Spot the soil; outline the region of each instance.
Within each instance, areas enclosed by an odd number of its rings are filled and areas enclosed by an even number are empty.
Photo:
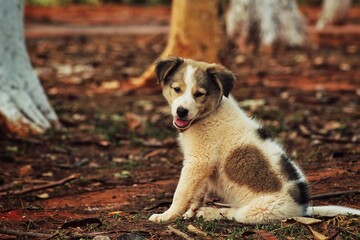
[[[66,223],[70,223],[71,229],[79,234],[86,232],[103,232],[114,239],[126,233],[137,233],[147,238],[158,239],[182,239],[165,230],[168,224],[153,224],[146,219],[154,212],[161,212],[169,207],[181,169],[182,157],[176,142],[176,131],[172,127],[167,105],[161,95],[159,86],[139,89],[130,93],[124,91],[129,78],[139,76],[157,57],[165,47],[170,13],[170,7],[109,6],[101,7],[68,6],[64,8],[50,8],[30,7],[26,9],[26,32],[28,49],[32,63],[64,127],[60,130],[50,130],[44,135],[20,139],[0,137],[0,157],[1,161],[0,184],[0,225],[13,230],[53,234]],[[275,56],[242,54],[234,47],[224,64],[236,74],[238,80],[232,93],[248,113],[261,120],[266,128],[272,132],[304,170],[310,182],[312,195],[348,191],[353,193],[313,201],[314,205],[333,204],[360,208],[359,184],[360,180],[360,44],[360,12],[358,8],[353,8],[347,25],[328,28],[318,34],[310,25],[309,32],[311,40],[306,48],[283,51]],[[56,182],[74,174],[74,178],[62,184],[37,190],[33,187]],[[305,8],[304,11],[313,24],[318,9]],[[151,31],[135,31],[136,27],[154,27]],[[81,223],[72,221],[81,219],[88,223],[86,229]],[[96,226],[91,219],[102,221],[102,226]],[[59,26],[65,29],[65,34],[56,33]],[[13,239],[13,236],[2,234],[1,239]],[[40,31],[44,26],[55,31]],[[108,29],[106,34],[100,29]]]

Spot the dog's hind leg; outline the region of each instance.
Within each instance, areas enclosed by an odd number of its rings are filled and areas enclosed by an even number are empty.
[[[251,203],[241,207],[237,208],[225,208],[203,207],[198,210],[196,216],[198,217],[202,216],[206,220],[212,220],[225,218],[230,220],[234,220],[238,222],[250,224],[262,223],[271,221],[276,220],[282,220],[291,217],[298,216],[302,215],[302,207],[298,205],[292,201],[287,201],[274,197],[264,197],[255,199]]]
[[[202,217],[206,220],[210,221],[214,220],[227,218],[228,219],[232,219],[228,217],[230,212],[235,211],[237,210],[234,208],[225,208],[207,207],[201,207],[196,213],[196,217]]]
[[[203,207],[198,210],[195,217],[203,217],[204,219],[209,221],[221,219],[225,219],[234,220],[238,222],[250,224],[261,223],[266,222],[271,220],[271,216],[267,216],[265,209],[252,209],[248,206],[238,208],[223,208],[207,207]]]

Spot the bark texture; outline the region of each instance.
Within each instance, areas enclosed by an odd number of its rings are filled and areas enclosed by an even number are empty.
[[[167,57],[170,55],[178,56],[186,58],[191,58],[195,60],[211,62],[220,62],[225,52],[226,43],[224,19],[222,12],[222,5],[219,0],[173,0],[172,7],[172,12],[170,30],[167,46],[166,47],[160,56],[159,59]],[[155,78],[154,71],[154,64],[152,64],[144,73],[141,77],[132,82],[139,86],[146,84],[151,79]]]
[[[341,24],[345,22],[347,18],[347,14],[349,9],[351,6],[351,0],[323,0],[322,13],[321,11],[320,17],[315,27],[319,30],[323,29],[326,25],[339,24]]]
[[[49,103],[37,76],[32,68],[28,54],[25,46],[23,17],[24,3],[22,0],[0,0],[0,133],[9,135],[24,136],[31,133],[42,133],[52,125],[59,126],[58,117]]]
[[[248,45],[253,45],[254,50],[256,53],[261,45],[268,47],[276,44],[280,44],[293,47],[294,46],[302,46],[306,40],[305,23],[306,25],[305,19],[299,10],[295,0],[230,0],[230,3],[226,18],[227,33],[229,37],[234,40],[240,40],[239,47],[244,48]]]

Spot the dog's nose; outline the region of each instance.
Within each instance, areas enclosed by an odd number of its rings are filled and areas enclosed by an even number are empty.
[[[183,118],[187,116],[188,112],[189,112],[188,109],[182,108],[184,107],[180,107],[176,110],[178,111],[176,112],[179,118]]]

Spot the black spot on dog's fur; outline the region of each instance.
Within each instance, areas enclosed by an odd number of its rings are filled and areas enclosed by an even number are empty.
[[[291,188],[289,192],[294,201],[301,205],[306,205],[308,204],[310,199],[309,192],[308,184],[304,182],[298,182],[292,189]]]
[[[257,128],[257,133],[259,137],[263,140],[272,139],[272,137],[271,133],[267,130],[263,128],[259,128],[258,130]]]
[[[280,162],[281,166],[282,173],[290,180],[296,180],[300,178],[300,176],[298,172],[295,167],[291,161],[287,156],[283,155],[282,154]]]

